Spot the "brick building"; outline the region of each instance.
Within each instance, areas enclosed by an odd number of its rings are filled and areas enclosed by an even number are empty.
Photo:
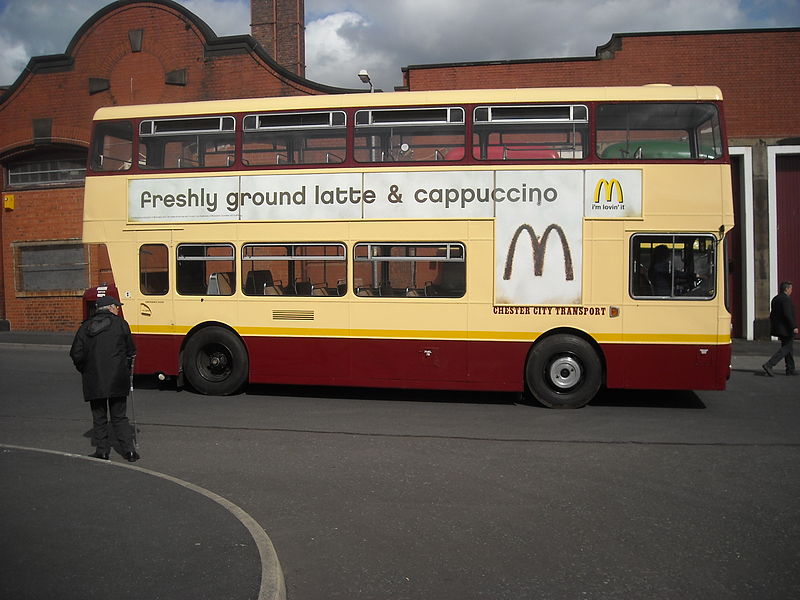
[[[333,93],[348,91],[318,84],[304,78],[304,0],[253,0],[251,7],[252,35],[219,37],[200,19],[172,0],[133,1],[119,0],[98,11],[75,34],[64,54],[32,58],[25,70],[14,83],[0,92],[0,161],[5,175],[0,183],[4,206],[0,215],[0,255],[3,267],[0,276],[0,324],[19,330],[72,330],[81,321],[81,293],[85,287],[114,281],[106,257],[92,247],[91,252],[81,245],[83,178],[93,112],[100,106],[246,97]]]
[[[83,176],[92,115],[99,106],[246,97],[355,92],[318,84],[304,78],[304,0],[251,0],[251,35],[219,37],[200,19],[172,0],[119,0],[98,11],[76,33],[64,54],[32,58],[26,69],[9,88],[0,88],[0,164],[4,168],[0,186],[4,206],[0,214],[0,325],[20,330],[73,330],[80,319],[82,288],[114,280],[105,256],[94,248],[89,253],[81,242]],[[770,297],[781,279],[800,280],[800,208],[800,119],[792,106],[800,91],[800,28],[771,30],[617,34],[592,57],[407,66],[403,70],[405,90],[490,87],[543,87],[569,85],[716,84],[725,93],[728,134],[733,156],[737,226],[728,248],[731,296],[736,336],[764,338]]]
[[[781,280],[800,281],[800,113],[795,109],[800,92],[800,28],[616,34],[591,57],[447,64],[414,65],[403,68],[405,91],[467,88],[641,85],[651,83],[666,83],[676,85],[717,85],[724,94],[728,140],[732,155],[736,225],[727,247],[730,300],[735,337],[768,337],[769,303]]]

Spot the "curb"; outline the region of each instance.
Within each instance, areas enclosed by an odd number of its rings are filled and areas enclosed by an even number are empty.
[[[283,573],[276,551],[269,537],[256,520],[240,507],[226,499],[204,488],[178,478],[134,465],[110,461],[101,461],[85,456],[57,451],[6,444],[0,444],[0,448],[25,451],[44,453],[93,462],[106,468],[121,468],[133,470],[174,483],[201,495],[217,503],[233,515],[248,530],[258,549],[261,563],[261,581],[258,600],[286,600],[286,591]]]

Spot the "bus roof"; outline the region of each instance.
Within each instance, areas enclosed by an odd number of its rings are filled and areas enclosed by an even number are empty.
[[[645,86],[495,89],[335,94],[252,98],[108,107],[97,109],[94,120],[106,120],[128,118],[211,114],[262,111],[275,111],[383,106],[402,106],[454,104],[566,102],[617,101],[715,101],[723,99],[719,88],[714,86],[673,86],[666,84],[650,84]]]

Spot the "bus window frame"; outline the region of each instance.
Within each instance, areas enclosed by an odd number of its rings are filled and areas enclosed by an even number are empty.
[[[631,235],[629,245],[629,271],[628,289],[629,295],[633,300],[658,301],[710,301],[715,300],[719,292],[717,281],[718,262],[720,258],[719,247],[720,241],[715,234],[708,232],[638,232]],[[691,282],[692,287],[683,293],[676,293],[679,278],[676,273],[675,261],[679,245],[683,244],[682,248],[686,249],[685,242],[689,239],[707,239],[712,254],[710,262],[710,272],[707,277],[701,278],[696,271],[692,272],[690,278],[684,271],[682,276],[684,282]],[[670,294],[655,294],[653,276],[650,272],[653,268],[653,254],[658,245],[667,245],[669,251]],[[651,246],[650,264],[646,266],[639,260],[642,256],[643,243],[635,244],[644,237]],[[694,295],[690,293],[700,288],[703,283],[709,283],[711,287],[709,295]],[[644,284],[643,273],[646,277],[652,293],[648,294],[636,293]],[[682,266],[686,267],[682,257]]]
[[[607,162],[628,163],[646,161],[650,163],[664,163],[669,164],[723,162],[728,161],[728,154],[721,106],[718,101],[702,100],[695,101],[683,100],[665,100],[627,101],[595,102],[593,114],[593,154],[599,162]],[[715,150],[718,154],[714,157],[702,156],[700,150],[701,128],[709,119],[697,121],[691,130],[662,127],[663,128],[601,128],[603,121],[602,113],[604,108],[609,107],[635,106],[639,109],[644,109],[647,105],[664,107],[669,106],[705,106],[714,109],[709,120],[713,122]],[[651,139],[643,138],[634,140],[630,139],[630,132],[642,133],[649,131],[655,132],[680,131],[686,132],[688,156],[647,156],[644,143],[675,143],[674,139]],[[625,132],[626,140],[613,141],[603,138],[605,132]],[[620,151],[620,156],[604,156],[613,146],[621,146],[624,142],[628,149]],[[629,149],[631,145],[637,146],[632,153]],[[599,148],[604,143],[603,150]]]
[[[348,149],[349,143],[349,121],[347,111],[343,109],[332,109],[328,110],[283,111],[246,113],[241,116],[241,141],[237,146],[243,166],[266,168],[270,167],[320,165],[340,165],[348,161],[349,154]],[[330,139],[343,139],[343,145],[340,156],[334,152],[327,152],[325,161],[300,161],[290,160],[290,150],[292,159],[303,154],[303,149],[291,149],[288,144],[284,145],[286,162],[266,163],[251,162],[247,157],[249,151],[247,147],[248,135],[259,134],[272,134],[276,135],[280,132],[297,133],[296,137],[304,142],[323,136],[316,136],[302,137],[301,132],[317,132],[321,133],[330,132]],[[262,117],[301,117],[305,115],[324,115],[328,116],[328,124],[300,124],[267,126],[261,126],[260,121]],[[248,120],[255,119],[255,126],[248,126]],[[326,160],[332,156],[338,160]],[[334,135],[342,131],[344,135]],[[276,158],[280,156],[276,148]]]
[[[175,290],[179,296],[197,297],[222,296],[233,296],[236,291],[236,253],[234,244],[227,242],[185,242],[177,245],[175,250],[176,262],[176,277]],[[204,276],[205,287],[206,291],[195,293],[182,291],[181,287],[183,282],[181,271],[181,263],[202,262],[222,262],[229,261],[232,267],[232,271],[216,271]],[[187,256],[181,257],[180,250],[187,247],[196,247],[211,248],[228,247],[231,252],[230,256],[209,256],[206,252],[201,256]],[[212,293],[213,285],[212,276],[219,273],[231,274],[228,283],[231,291],[223,294],[217,281],[218,293]]]
[[[443,105],[380,107],[353,107],[351,153],[353,163],[358,165],[385,164],[455,163],[463,161],[468,145],[469,122],[467,117],[468,105],[454,106],[450,104]],[[447,129],[461,128],[457,134],[446,131],[436,132],[432,135],[424,135],[425,138],[450,137],[461,136],[461,144],[444,149],[435,148],[432,155],[417,159],[413,158],[414,149],[423,148],[427,150],[437,145],[417,144],[412,148],[407,142],[400,141],[396,147],[392,147],[393,139],[404,131],[416,130],[425,131],[425,127],[437,127]],[[375,120],[377,115],[405,114],[409,115],[438,112],[443,111],[445,119]],[[372,141],[363,146],[358,145],[358,138]],[[360,158],[363,153],[368,159]]]
[[[412,298],[429,298],[450,299],[463,298],[467,295],[466,274],[466,243],[454,241],[446,242],[415,242],[411,241],[397,242],[368,242],[364,241],[353,244],[353,291],[357,297]],[[463,269],[459,276],[462,282],[460,287],[451,288],[426,280],[421,288],[417,282],[416,263],[463,264]],[[373,251],[379,248],[438,248],[444,248],[446,252],[445,256],[404,255],[406,256],[378,255]],[[411,278],[414,285],[396,288],[391,285],[390,271],[390,263],[411,263]],[[356,285],[363,282],[363,277],[356,277],[357,263],[372,263],[371,285]],[[440,290],[459,289],[459,294],[444,294]],[[366,256],[359,256],[359,250],[366,248]]]
[[[294,298],[301,297],[343,297],[347,292],[348,260],[347,245],[342,242],[248,242],[242,244],[240,255],[242,264],[242,283],[241,288],[242,294],[248,297],[278,296]],[[289,263],[301,262],[342,263],[344,267],[343,275],[337,278],[334,286],[327,281],[314,282],[309,280],[296,280],[296,267],[293,263],[287,265],[287,281],[285,286],[282,280],[273,278],[272,269],[267,269],[270,275],[263,275],[266,279],[263,284],[264,293],[246,293],[249,272],[265,271],[265,269],[245,269],[245,262],[255,263],[256,261],[265,262],[274,262],[283,261]],[[284,255],[245,256],[246,248],[263,247],[283,248],[292,251]],[[331,255],[309,255],[295,254],[296,248],[333,247],[341,250],[341,254]],[[303,290],[308,289],[308,293],[298,293],[298,282]]]
[[[170,254],[168,245],[164,243],[144,243],[139,246],[139,274],[140,292],[145,296],[164,296],[170,293]],[[142,253],[149,252],[144,248],[153,246],[163,248],[164,256],[165,260],[163,264],[165,270],[149,271],[143,271]],[[160,292],[146,291],[145,283],[147,280],[147,273],[163,273],[166,275],[165,288]]]
[[[240,146],[239,133],[240,129],[237,125],[237,119],[233,114],[219,114],[190,116],[186,117],[161,117],[141,119],[135,122],[137,169],[143,172],[208,170],[229,169],[235,165]],[[205,158],[209,153],[206,145],[208,141],[222,142],[233,145],[230,153],[220,153],[227,156],[224,165],[207,165]],[[200,121],[218,121],[218,128],[207,128],[167,129],[157,132],[157,123],[172,124],[183,122],[189,123]],[[167,140],[160,144],[160,166],[148,166],[147,159],[151,149],[141,140]],[[176,142],[180,144],[181,151],[174,166],[167,166],[165,157],[167,145]],[[185,148],[196,146],[195,154],[196,160],[183,156]],[[182,159],[188,162],[182,165]],[[226,123],[233,126],[227,128]]]

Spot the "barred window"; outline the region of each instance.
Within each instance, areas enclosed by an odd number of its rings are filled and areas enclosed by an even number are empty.
[[[88,285],[88,264],[85,246],[78,242],[49,242],[45,243],[15,245],[15,278],[17,291],[25,293],[52,292],[82,292]]]
[[[53,186],[75,184],[82,184],[86,171],[86,157],[54,157],[50,159],[23,161],[9,164],[7,168],[8,174],[8,188],[15,188],[33,186]]]

